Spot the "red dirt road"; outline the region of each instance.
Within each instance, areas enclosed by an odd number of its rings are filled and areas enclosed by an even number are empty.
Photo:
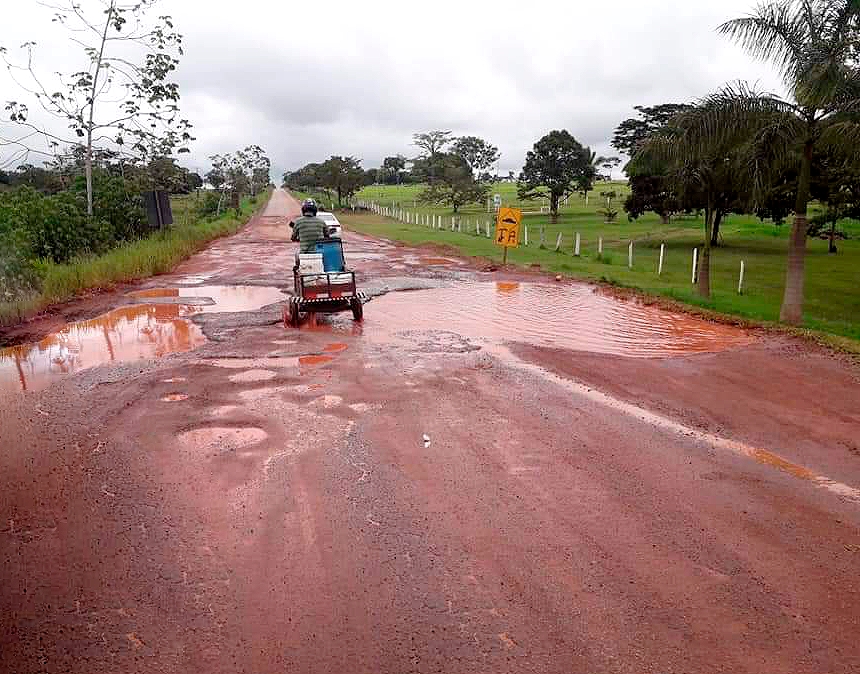
[[[293,252],[286,225],[297,203],[278,191],[264,214],[238,235],[216,243],[166,277],[149,280],[116,320],[72,327],[41,345],[0,357],[0,672],[44,672],[376,672],[836,673],[860,671],[860,371],[846,361],[794,341],[754,334],[596,296],[589,287],[474,271],[466,261],[428,258],[420,251],[348,234],[346,253],[373,298],[359,327],[346,313],[285,331],[272,288],[287,288]],[[544,298],[548,311],[534,311],[534,297]]]

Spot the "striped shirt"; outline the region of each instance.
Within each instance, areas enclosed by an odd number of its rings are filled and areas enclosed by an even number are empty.
[[[305,253],[316,252],[315,243],[326,238],[326,225],[322,220],[316,217],[301,216],[294,221],[293,235],[293,239],[300,241],[300,252]]]

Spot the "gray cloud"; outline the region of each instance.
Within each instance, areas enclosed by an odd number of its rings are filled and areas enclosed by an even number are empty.
[[[163,0],[158,11],[172,14],[186,38],[186,53],[179,71],[184,113],[194,122],[197,139],[186,165],[205,169],[208,155],[256,143],[267,149],[278,172],[335,154],[353,154],[372,167],[388,154],[412,154],[411,133],[438,128],[482,136],[501,148],[500,170],[518,170],[532,143],[550,129],[565,128],[602,154],[611,151],[608,142],[616,123],[633,112],[632,105],[696,99],[728,81],[744,78],[778,90],[780,82],[768,68],[750,61],[739,49],[715,33],[718,23],[751,10],[754,0],[726,0],[720,3],[659,2],[565,3],[552,1],[473,3],[440,0],[435,3],[371,2],[359,3],[325,0],[297,5],[250,0],[237,5],[233,0]],[[42,62],[56,70],[78,56],[49,23],[49,13],[39,6],[26,6],[0,26],[0,44],[17,44],[35,35],[47,45]],[[8,99],[14,88],[0,77],[0,100]]]

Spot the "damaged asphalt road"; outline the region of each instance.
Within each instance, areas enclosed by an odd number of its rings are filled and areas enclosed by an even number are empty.
[[[818,673],[860,671],[858,568],[860,564],[860,374],[854,364],[795,340],[719,325],[604,296],[581,284],[547,282],[532,274],[478,271],[466,260],[427,257],[420,251],[347,233],[346,257],[373,298],[360,325],[346,312],[284,329],[278,296],[290,291],[293,250],[286,225],[298,204],[277,190],[268,208],[238,235],[217,242],[169,275],[149,280],[105,314],[0,355],[0,671],[30,672],[620,672]]]

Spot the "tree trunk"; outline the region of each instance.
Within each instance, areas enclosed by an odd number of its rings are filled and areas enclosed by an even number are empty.
[[[93,214],[93,173],[92,150],[92,130],[90,127],[87,134],[87,144],[85,158],[85,171],[86,185],[87,207],[87,215],[91,217]]]
[[[724,216],[723,212],[718,210],[714,218],[710,241],[711,246],[715,247],[719,245],[719,234],[721,221]]]
[[[831,223],[829,234],[829,245],[828,252],[832,254],[837,253],[837,248],[835,244],[835,234],[836,222],[834,219]]]
[[[553,223],[557,223],[558,217],[559,195],[552,193],[550,199],[551,221]]]
[[[112,0],[108,8],[105,25],[102,36],[99,53],[96,61],[89,103],[89,112],[87,128],[87,142],[85,158],[85,169],[87,196],[87,216],[93,216],[93,152],[92,147],[95,99],[98,89],[98,83],[107,37],[107,33],[111,24],[113,14],[115,10],[115,2]]]
[[[705,298],[710,298],[710,258],[713,223],[716,218],[716,212],[714,208],[709,205],[705,212],[705,234],[703,247],[699,259],[697,291],[699,295]]]
[[[664,226],[670,224],[670,216],[671,215],[663,213],[665,214],[660,214],[661,222]]]
[[[798,326],[802,321],[805,272],[805,258],[807,231],[807,207],[809,198],[813,142],[807,141],[804,148],[801,164],[794,218],[789,245],[784,296],[780,314],[780,321]]]

